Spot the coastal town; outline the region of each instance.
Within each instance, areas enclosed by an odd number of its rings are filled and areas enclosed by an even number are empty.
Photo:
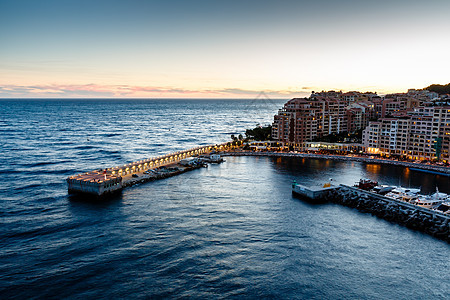
[[[402,160],[441,163],[449,165],[450,157],[450,97],[447,93],[443,95],[426,90],[409,89],[406,93],[391,94],[380,96],[375,93],[323,91],[318,93],[313,92],[309,98],[295,98],[287,102],[274,117],[271,133],[272,141],[267,146],[288,148],[293,151],[311,151],[341,154],[367,154],[383,158]],[[341,136],[339,143],[324,142],[329,135]],[[360,138],[351,138],[351,136],[358,133]],[[260,143],[254,145],[265,146]]]
[[[0,300],[35,299],[324,299],[450,299],[450,56],[450,0],[319,1],[297,0],[231,1],[94,0],[0,0],[0,149],[0,225]]]

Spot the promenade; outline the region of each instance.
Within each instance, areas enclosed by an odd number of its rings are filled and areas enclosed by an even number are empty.
[[[435,165],[423,164],[425,163],[408,162],[393,160],[377,158],[364,157],[349,155],[338,155],[316,154],[306,153],[267,152],[241,151],[231,151],[227,152],[223,152],[222,155],[227,156],[256,156],[279,157],[290,157],[309,158],[330,160],[349,161],[355,161],[367,163],[385,164],[390,165],[394,165],[424,170],[438,172],[444,174],[442,175],[450,176],[450,167]]]

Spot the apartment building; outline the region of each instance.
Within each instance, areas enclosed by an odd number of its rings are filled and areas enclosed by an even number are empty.
[[[380,139],[381,127],[381,122],[377,121],[373,121],[368,124],[368,125],[363,131],[363,136],[362,140],[364,148],[367,153],[374,154],[379,154],[380,150],[380,145],[381,137]]]
[[[373,104],[369,102],[357,102],[359,103],[354,103],[348,106],[346,110],[346,118],[347,122],[346,131],[350,132],[354,132],[360,129],[364,128],[368,125],[369,121],[373,114]]]
[[[318,119],[319,108],[315,107],[316,103],[307,98],[294,98],[286,103],[283,108],[279,110],[278,114],[274,116],[274,121],[272,125],[272,138],[282,143],[296,146],[300,146],[303,142],[312,140],[317,137]]]
[[[347,108],[345,101],[339,98],[333,97],[314,96],[310,98],[311,103],[314,107],[318,109],[318,124],[319,126],[317,131],[319,136],[330,135],[328,134],[346,132],[347,130],[346,114]]]
[[[427,160],[431,160],[435,158],[435,149],[433,149],[433,144],[435,140],[438,136],[433,127],[433,119],[434,107],[420,107],[408,113],[410,120],[409,145],[407,156],[412,159]]]
[[[447,162],[450,162],[450,106],[443,106],[439,107],[434,107],[433,116],[433,135],[437,136],[433,143],[434,148],[439,156],[440,160]]]
[[[439,159],[445,162],[450,162],[450,106],[445,107],[419,107],[409,112],[406,117],[396,118],[392,117],[379,119],[377,122],[370,122],[363,132],[363,144],[366,152],[373,154],[379,154],[383,156],[399,156],[415,160],[430,160]]]

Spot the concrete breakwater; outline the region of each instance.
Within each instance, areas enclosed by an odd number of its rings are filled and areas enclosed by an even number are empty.
[[[421,163],[408,162],[385,159],[374,158],[353,156],[335,155],[309,154],[311,153],[296,153],[274,152],[264,152],[242,151],[237,152],[224,152],[223,155],[226,156],[256,156],[279,157],[289,157],[310,158],[331,160],[350,161],[355,161],[367,163],[371,163],[393,165],[401,166],[405,167],[438,172],[450,176],[450,167],[423,164]]]
[[[358,189],[357,188],[344,185],[341,185],[334,190],[329,191],[325,197],[328,201],[352,208],[362,212],[369,213],[383,219],[409,228],[423,232],[450,243],[450,216],[443,213],[404,202],[382,196],[375,193]]]
[[[213,145],[203,146],[187,150],[134,162],[121,166],[96,170],[72,176],[66,179],[69,193],[82,194],[87,194],[97,196],[107,195],[121,191],[125,187],[130,186],[140,182],[144,182],[173,176],[194,169],[193,166],[186,167],[179,164],[182,160],[195,156],[206,155],[226,150],[226,144]],[[152,171],[152,173],[147,172]]]

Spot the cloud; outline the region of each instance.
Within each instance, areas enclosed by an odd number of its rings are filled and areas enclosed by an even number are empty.
[[[297,92],[285,90],[256,90],[236,88],[224,88],[197,90],[174,87],[140,86],[126,85],[110,85],[88,84],[81,85],[69,84],[48,84],[46,85],[31,85],[27,86],[21,85],[0,85],[0,97],[3,98],[95,98],[177,98],[212,98],[216,97],[221,98],[253,98],[257,95],[263,92],[272,98],[288,98],[298,96],[305,93],[302,91]]]

